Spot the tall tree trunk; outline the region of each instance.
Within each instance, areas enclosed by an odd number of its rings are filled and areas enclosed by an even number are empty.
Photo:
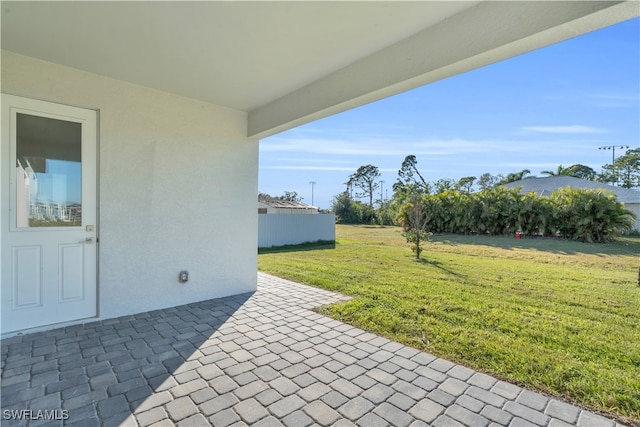
[[[373,186],[371,185],[370,184],[369,189],[370,203],[370,207],[373,208]]]

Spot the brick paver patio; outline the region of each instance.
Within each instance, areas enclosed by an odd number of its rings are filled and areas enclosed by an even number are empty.
[[[616,426],[615,422],[569,404],[532,392],[314,313],[311,308],[348,298],[259,273],[258,292],[10,338],[2,340],[2,425],[147,426],[183,425],[188,426],[281,426],[333,425],[340,426],[428,425],[439,426]],[[30,421],[14,420],[26,416]]]

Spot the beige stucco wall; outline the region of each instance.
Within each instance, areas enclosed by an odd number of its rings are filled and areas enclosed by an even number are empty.
[[[2,51],[1,92],[91,109],[99,110],[99,316],[106,318],[255,290],[257,281],[257,215],[255,201],[257,192],[258,141],[246,138],[246,113],[193,100]],[[190,282],[181,285],[177,279],[179,271],[185,269],[190,272]]]

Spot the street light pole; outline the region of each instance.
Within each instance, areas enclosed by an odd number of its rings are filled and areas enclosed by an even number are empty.
[[[615,152],[616,148],[623,149],[627,149],[630,147],[627,145],[610,145],[608,146],[603,146],[599,147],[599,150],[612,150],[612,167],[615,160]]]
[[[312,192],[312,206],[316,206],[314,204],[314,185],[317,183],[314,181],[310,181]]]

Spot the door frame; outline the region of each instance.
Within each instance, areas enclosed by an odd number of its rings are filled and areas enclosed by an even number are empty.
[[[100,227],[99,200],[99,110],[5,93],[0,94],[2,109],[2,127],[8,126],[10,134],[8,141],[0,143],[0,175],[3,183],[0,189],[0,265],[3,271],[0,275],[3,295],[6,287],[12,285],[5,283],[12,268],[6,253],[9,249],[10,236],[5,236],[5,233],[26,233],[56,229],[56,227],[40,227],[40,229],[18,229],[17,222],[15,180],[9,162],[16,154],[15,139],[15,115],[11,110],[14,106],[8,105],[9,110],[5,116],[5,104],[15,104],[15,108],[27,112],[32,108],[36,116],[64,119],[66,115],[59,110],[65,110],[71,120],[79,121],[84,117],[82,137],[85,138],[85,128],[92,141],[92,153],[87,155],[85,150],[81,150],[83,170],[81,189],[83,199],[82,206],[91,206],[95,216],[91,221],[94,228],[94,252],[89,258],[92,262],[91,271],[87,274],[93,278],[91,290],[93,294],[92,315],[76,319],[51,322],[36,326],[28,326],[6,331],[0,320],[0,336],[11,335],[29,330],[41,330],[69,324],[81,323],[88,320],[93,320],[99,317],[99,234]],[[88,222],[83,214],[81,226],[68,228],[83,231]],[[85,165],[90,165],[89,179],[85,179]],[[88,193],[90,195],[89,200],[84,199]],[[5,131],[2,136],[4,140]]]

